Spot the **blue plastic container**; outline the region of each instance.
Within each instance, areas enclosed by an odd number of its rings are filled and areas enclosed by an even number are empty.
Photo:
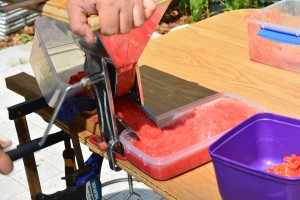
[[[254,115],[229,131],[216,141],[209,147],[209,152],[212,158],[218,184],[220,194],[224,200],[300,200],[300,177],[294,178],[290,178],[267,172],[267,169],[279,163],[284,162],[283,158],[292,154],[300,155],[300,120],[286,117],[269,113],[263,113]]]

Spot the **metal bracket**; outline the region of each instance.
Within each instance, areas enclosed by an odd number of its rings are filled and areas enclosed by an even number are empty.
[[[120,143],[116,141],[112,139],[112,140],[109,141],[107,147],[107,152],[109,164],[110,168],[114,170],[115,171],[119,171],[122,169],[118,167],[115,162],[115,158],[114,153],[118,153],[119,152],[115,152],[114,149],[115,148],[119,149],[120,148],[119,144]]]

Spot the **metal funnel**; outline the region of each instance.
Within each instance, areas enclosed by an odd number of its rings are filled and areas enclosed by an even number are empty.
[[[135,76],[135,67],[138,60],[152,35],[161,19],[167,8],[171,0],[164,0],[157,3],[157,7],[152,17],[145,22],[143,26],[136,28],[132,29],[130,33],[126,34],[119,34],[110,36],[106,36],[99,34],[102,42],[106,50],[106,52],[111,59],[116,68],[117,72],[116,83],[116,96],[120,96],[128,92],[132,86],[134,82]]]

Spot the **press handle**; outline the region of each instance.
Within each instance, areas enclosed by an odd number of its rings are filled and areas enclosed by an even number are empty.
[[[37,141],[35,141],[22,145],[18,146],[16,149],[6,152],[13,162],[25,156],[33,153],[40,149],[40,147]]]
[[[89,25],[92,29],[94,31],[100,30],[101,26],[100,24],[99,17],[96,15],[92,15],[88,17],[88,23]]]
[[[40,146],[39,142],[41,138],[38,138],[31,141],[27,143],[18,145],[17,148],[6,152],[13,162],[25,156],[33,153],[37,151],[52,145],[62,141],[66,138],[70,138],[69,137],[64,131],[59,131],[48,136],[48,137],[44,145],[42,146]]]

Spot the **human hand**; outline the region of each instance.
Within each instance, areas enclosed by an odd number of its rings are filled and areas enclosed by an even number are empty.
[[[3,149],[8,147],[10,146],[12,142],[10,141],[4,141],[0,140],[0,173],[6,175],[11,172],[13,168],[13,164],[10,158],[3,150]]]
[[[94,35],[91,28],[88,24],[88,17],[91,15],[98,15],[101,28],[100,33],[104,35],[123,34],[129,33],[132,28],[138,27],[142,26],[147,19],[151,17],[155,10],[156,6],[154,0],[68,0],[67,12],[68,12],[70,27],[74,33],[84,37],[87,42],[93,44],[94,42]]]

